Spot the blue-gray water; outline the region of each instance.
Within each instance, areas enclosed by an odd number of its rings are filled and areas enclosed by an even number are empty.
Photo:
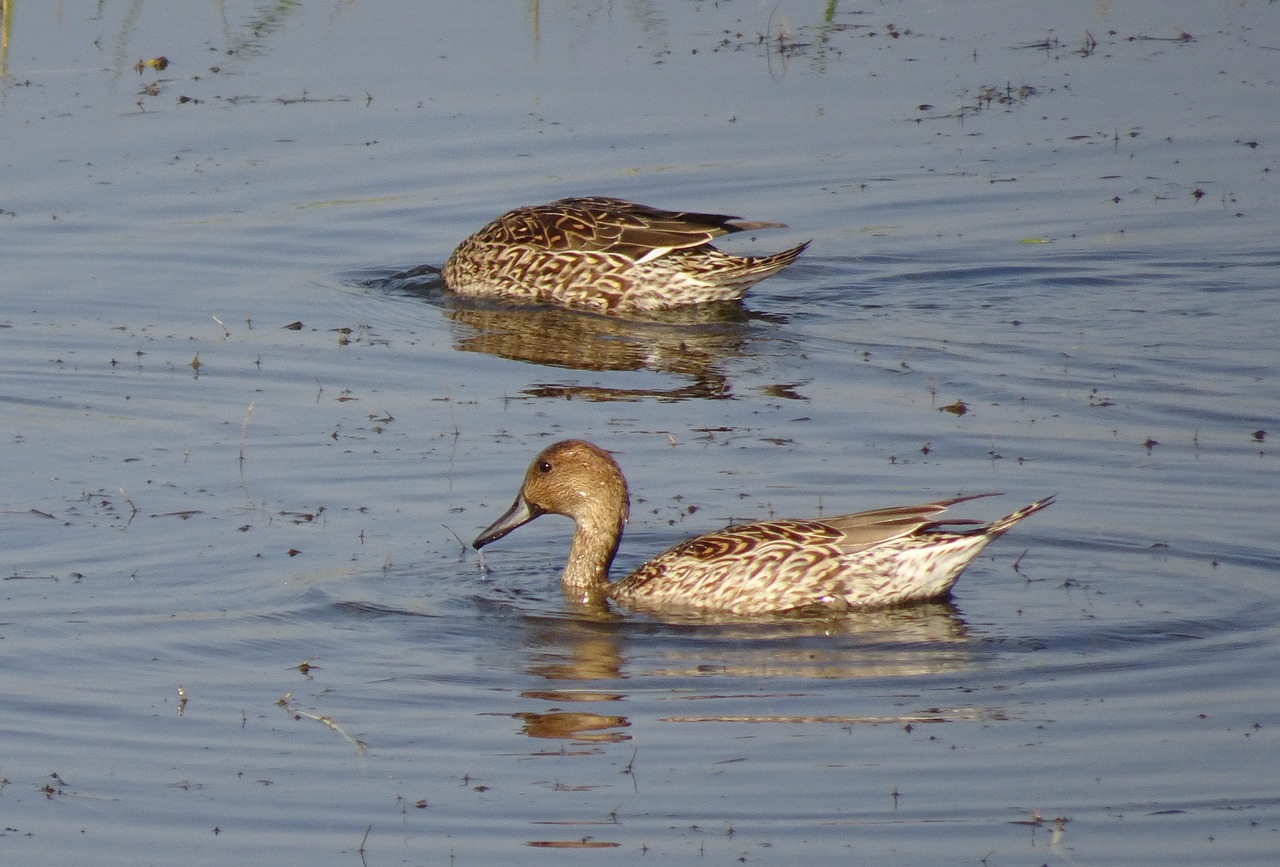
[[[0,601],[0,863],[562,863],[566,862],[1128,864],[1273,863],[1280,849],[1280,551],[1275,540],[1280,198],[1276,189],[1280,9],[1266,2],[1044,4],[659,2],[325,3],[32,3],[7,3],[0,60]],[[560,436],[584,436],[616,452],[634,493],[620,567],[734,519],[853,510],[990,489],[1008,495],[967,509],[988,519],[1050,492],[1060,501],[999,540],[963,576],[952,603],[828,622],[700,625],[575,620],[555,585],[570,525],[549,517],[477,555],[462,545],[509,505],[530,456]],[[429,281],[386,283],[396,270],[443,260],[456,241],[508,207],[590,192],[791,224],[725,246],[768,251],[813,239],[799,264],[756,287],[738,318],[649,323],[455,302]],[[165,71],[134,65],[163,54]]]

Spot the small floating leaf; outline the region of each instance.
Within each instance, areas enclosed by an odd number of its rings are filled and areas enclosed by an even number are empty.
[[[150,68],[159,71],[166,69],[169,64],[167,57],[163,56],[159,56],[145,60],[139,60],[135,65],[135,70],[140,74],[146,68]]]

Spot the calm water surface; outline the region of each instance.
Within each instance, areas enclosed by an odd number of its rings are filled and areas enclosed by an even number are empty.
[[[706,863],[1267,864],[1280,854],[1280,554],[1275,540],[1280,197],[1276,189],[1280,10],[1263,2],[1041,4],[660,2],[538,3],[17,3],[5,4],[0,62],[0,449],[0,861],[7,863],[600,863],[682,859]],[[617,452],[635,500],[620,567],[734,519],[852,510],[987,490],[1008,494],[970,509],[986,519],[1052,492],[1060,501],[990,547],[947,603],[828,621],[702,624],[575,619],[555,584],[571,528],[551,517],[476,555],[463,545],[508,505],[531,454],[557,436],[585,436]],[[790,223],[731,246],[771,251],[812,238],[801,263],[754,289],[744,309],[642,322],[457,301],[430,280],[388,280],[398,270],[442,261],[459,238],[513,205],[588,192]]]

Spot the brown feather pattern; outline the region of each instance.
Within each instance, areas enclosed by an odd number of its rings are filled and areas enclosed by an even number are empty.
[[[738,300],[751,285],[790,265],[807,246],[807,242],[773,255],[740,257],[724,253],[711,245],[710,240],[729,233],[779,227],[785,224],[741,220],[730,215],[662,210],[614,198],[578,197],[508,211],[463,241],[452,253],[441,270],[445,285],[460,295],[492,297],[563,304],[606,312],[651,311],[702,303]]]
[[[561,581],[567,593],[585,602],[615,601],[632,608],[658,611],[713,612],[750,616],[818,608],[834,611],[863,610],[946,597],[967,565],[991,542],[1017,523],[1054,502],[1051,495],[988,524],[972,520],[934,520],[950,506],[993,494],[971,495],[917,505],[886,508],[829,518],[772,520],[733,526],[679,543],[614,583],[607,576],[630,508],[625,478],[609,453],[583,440],[566,440],[547,447],[532,462],[513,507],[474,540],[478,549],[548,511],[573,518],[577,526]]]

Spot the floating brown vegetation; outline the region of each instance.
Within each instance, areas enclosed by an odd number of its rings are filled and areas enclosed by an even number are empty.
[[[350,102],[352,98],[344,96],[318,97],[312,96],[304,90],[299,97],[277,97],[275,101],[283,105],[290,105],[302,103],[315,103],[326,102],[331,103]]]
[[[1195,39],[1190,33],[1177,28],[1174,35],[1164,37],[1144,35],[1135,35],[1120,37],[1118,41],[1133,43],[1138,42],[1164,42],[1182,44],[1194,43]],[[1067,49],[1067,45],[1055,34],[1051,34],[1042,39],[1031,42],[1013,46],[1016,50],[1035,50],[1050,53]],[[1082,57],[1090,57],[1097,51],[1100,43],[1090,30],[1086,30],[1081,44],[1069,52]],[[1115,39],[1120,34],[1114,30],[1108,30],[1104,37]]]
[[[49,779],[53,780],[53,783],[47,783],[39,789],[48,799],[52,799],[56,795],[63,795],[67,793],[63,787],[67,785],[65,780],[55,771],[49,775]]]
[[[1064,831],[1065,825],[1071,821],[1069,817],[1058,816],[1052,819],[1044,819],[1039,811],[1033,811],[1028,819],[1012,820],[1010,824],[1026,826],[1035,830],[1045,827],[1051,827],[1053,836],[1056,841]],[[985,859],[981,863],[987,863]]]
[[[1014,85],[1007,81],[1003,86],[986,84],[979,87],[971,93],[964,96],[960,105],[953,111],[922,116],[914,119],[916,123],[926,120],[949,119],[962,119],[970,115],[1000,107],[1009,110],[1019,107],[1041,92],[1038,88],[1029,84]],[[935,106],[931,103],[922,103],[916,107],[921,112],[932,111]]]

